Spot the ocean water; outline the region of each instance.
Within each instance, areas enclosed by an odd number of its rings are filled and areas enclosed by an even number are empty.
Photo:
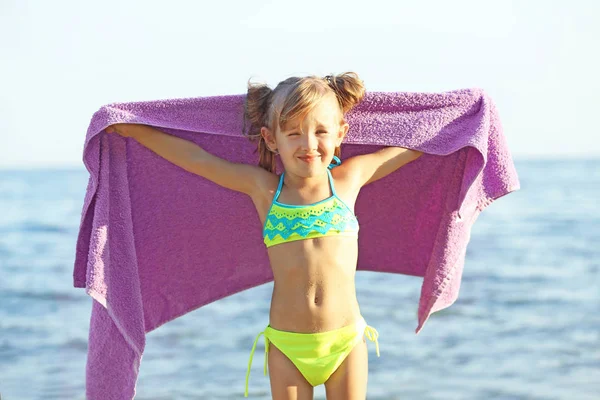
[[[369,353],[368,399],[600,399],[600,209],[600,160],[516,160],[522,189],[495,201],[480,215],[473,228],[458,300],[449,308],[433,314],[419,335],[415,335],[417,306],[422,278],[358,271],[356,278],[358,300],[367,322],[378,330],[381,358],[376,357],[374,343],[368,341]],[[76,240],[88,175],[84,168],[69,170],[0,170],[0,385],[1,400],[42,399],[84,399],[87,346],[92,299],[81,289],[73,287],[72,275]],[[267,324],[272,282],[218,301],[168,323],[149,334],[137,385],[136,399],[242,399],[249,353],[256,335]],[[263,375],[264,339],[257,346],[249,384],[250,399],[270,399],[269,379]],[[315,399],[325,399],[324,386],[315,387]]]

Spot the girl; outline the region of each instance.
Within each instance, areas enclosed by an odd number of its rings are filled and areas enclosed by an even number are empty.
[[[398,147],[388,147],[369,154],[355,156],[340,162],[340,147],[349,127],[343,116],[364,98],[365,92],[363,83],[355,73],[348,72],[337,76],[289,78],[281,82],[273,89],[263,84],[249,84],[245,104],[244,121],[250,121],[247,136],[258,144],[259,166],[231,162],[208,153],[193,143],[161,132],[151,127],[137,124],[117,124],[109,126],[105,131],[132,138],[174,164],[227,188],[247,194],[255,205],[263,226],[263,236],[274,278],[274,284],[268,325],[256,338],[251,350],[246,379],[245,397],[248,397],[248,381],[254,350],[261,334],[265,337],[265,376],[268,362],[272,399],[313,400],[313,387],[324,383],[328,400],[366,399],[368,368],[368,356],[365,336],[374,343],[379,357],[378,334],[362,317],[356,297],[354,278],[357,264],[359,223],[353,211],[355,201],[362,187],[384,177],[420,156],[421,152]],[[284,167],[281,175],[276,175],[276,155]]]

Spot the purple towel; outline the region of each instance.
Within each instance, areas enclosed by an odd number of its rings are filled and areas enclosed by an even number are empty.
[[[244,94],[110,104],[100,108],[93,116],[87,132],[83,160],[90,174],[82,215],[74,268],[74,287],[84,288],[93,299],[86,376],[87,399],[132,399],[145,345],[145,334],[167,322],[223,297],[272,281],[273,277],[262,237],[262,225],[250,198],[186,171],[159,156],[132,139],[104,133],[106,126],[116,123],[148,124],[168,133],[194,142],[209,152],[231,161],[258,165],[255,145],[242,135]],[[358,270],[381,271],[424,277],[418,308],[417,334],[431,313],[450,306],[458,296],[470,230],[481,211],[496,199],[521,187],[494,104],[483,90],[476,88],[437,93],[367,92],[365,99],[346,115],[350,128],[342,147],[341,160],[392,145],[419,150],[426,153],[386,177],[362,188],[354,209],[360,223]]]

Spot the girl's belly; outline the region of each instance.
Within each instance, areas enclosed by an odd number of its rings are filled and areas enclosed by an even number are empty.
[[[312,249],[288,248],[284,249],[282,244],[280,250],[287,250],[287,257],[271,261],[274,275],[274,284],[270,314],[270,324],[273,328],[285,331],[304,333],[321,332],[340,328],[354,322],[361,315],[356,297],[355,278],[357,256],[356,241],[339,239],[334,247],[330,241],[327,251],[319,251],[319,243],[311,240],[298,241],[296,245],[316,247]]]
[[[322,332],[340,328],[352,323],[361,316],[354,290],[331,290],[326,293],[305,295],[298,293],[281,293],[274,289],[271,305],[270,316],[270,326],[276,329],[290,332],[307,333]]]

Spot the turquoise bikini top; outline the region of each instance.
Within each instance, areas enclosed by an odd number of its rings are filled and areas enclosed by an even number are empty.
[[[330,165],[327,170],[332,196],[328,198],[315,203],[304,205],[294,205],[284,204],[277,201],[281,191],[285,173],[281,174],[278,187],[265,221],[263,229],[264,242],[267,248],[282,243],[319,237],[340,235],[358,237],[359,226],[357,218],[349,207],[336,194],[330,169],[341,164],[340,158],[333,156],[338,163],[334,165]]]

